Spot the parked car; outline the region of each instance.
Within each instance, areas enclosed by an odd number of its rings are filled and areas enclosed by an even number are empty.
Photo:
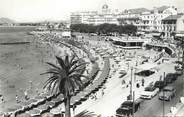
[[[177,65],[176,67],[175,65],[176,74],[178,75],[182,75],[183,74],[183,70],[181,65]]]
[[[165,82],[168,84],[169,83],[171,83],[177,79],[178,75],[174,73],[168,73],[165,78]]]
[[[159,99],[161,100],[165,100],[169,101],[174,97],[176,93],[176,89],[172,86],[167,86],[163,88],[163,89],[159,94]]]
[[[127,116],[134,114],[133,113],[133,101],[129,100],[124,102],[123,102],[120,107],[116,110],[116,117],[120,117],[128,115]],[[134,104],[135,104],[134,107],[134,113],[137,112],[140,107],[140,102],[139,101],[135,101]]]
[[[183,74],[183,71],[181,70],[176,70],[175,74],[177,74],[179,76]]]
[[[144,99],[150,99],[157,95],[159,91],[159,88],[157,88],[152,85],[151,85],[147,87],[146,87],[143,92],[142,92],[140,97]]]
[[[166,86],[166,85],[165,81],[156,81],[154,85],[155,88],[157,88],[161,89]]]

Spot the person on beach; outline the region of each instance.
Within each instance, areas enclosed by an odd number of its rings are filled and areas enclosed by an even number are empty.
[[[4,103],[5,101],[4,100],[4,96],[2,94],[1,98],[1,102]]]
[[[19,103],[18,96],[16,93],[16,102]]]
[[[105,93],[103,88],[102,90],[101,94],[102,92],[102,98]]]
[[[27,89],[24,93],[26,101],[27,100],[30,98],[28,98],[28,94]]]
[[[144,86],[144,83],[145,81],[143,77],[142,82],[142,86]]]

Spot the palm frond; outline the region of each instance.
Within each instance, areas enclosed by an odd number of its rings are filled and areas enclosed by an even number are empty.
[[[71,78],[78,78],[76,77],[80,78],[83,77],[84,78],[89,79],[89,77],[82,74],[74,73],[76,74],[72,74],[68,77]]]
[[[74,69],[70,71],[69,70],[69,74],[75,73],[79,73],[81,71],[86,70],[84,68],[80,68],[78,69]]]
[[[60,66],[65,70],[66,70],[66,66],[64,60],[61,58],[57,56],[56,57],[56,58]]]
[[[67,96],[72,96],[73,93],[74,95],[75,90],[83,87],[83,83],[81,79],[81,77],[88,78],[87,76],[83,75],[81,71],[85,70],[85,67],[81,67],[87,64],[86,62],[82,63],[83,60],[81,59],[75,59],[75,56],[72,56],[70,60],[69,57],[71,56],[66,55],[65,58],[63,58],[56,56],[56,58],[59,64],[59,66],[55,65],[51,63],[47,62],[51,67],[47,72],[41,74],[41,75],[46,74],[51,74],[52,76],[47,79],[44,85],[44,88],[48,88],[52,93],[54,93],[58,92],[63,94],[65,98]]]
[[[48,74],[60,74],[58,72],[52,71],[48,71],[44,73],[39,74],[41,75]]]
[[[76,56],[74,55],[72,55],[72,59],[71,57],[69,64],[70,62],[70,67],[73,66],[71,65],[74,60]]]
[[[71,61],[70,66],[72,66],[80,62],[83,58],[81,58]]]
[[[62,69],[57,66],[49,62],[46,62],[47,64],[57,69]]]
[[[97,115],[93,112],[90,112],[86,110],[83,111],[74,116],[75,117],[95,117]]]
[[[76,65],[73,67],[71,67],[70,71],[72,71],[76,69],[81,66],[83,66],[87,64],[86,62],[82,63],[81,63],[77,65]]]

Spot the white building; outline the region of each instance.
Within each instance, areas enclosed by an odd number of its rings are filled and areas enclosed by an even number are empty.
[[[149,10],[144,8],[135,8],[137,9],[132,9],[126,10],[118,16],[119,25],[124,25],[129,24],[137,26],[139,29],[139,27],[141,23],[141,15],[146,12],[149,12]]]
[[[170,15],[175,15],[177,14],[177,10],[176,8],[172,6],[172,7],[167,6],[163,6],[161,7],[157,7],[156,9],[156,7],[152,10],[150,12],[146,12],[141,15],[141,21],[142,19],[141,23],[142,21],[140,28],[140,30],[145,31],[153,31],[162,32],[162,19],[163,19],[169,16]]]
[[[101,12],[94,11],[80,12],[75,12],[71,13],[71,17],[70,15],[71,20],[71,24],[82,24],[80,23],[86,24],[90,24],[97,25],[106,23],[113,24],[118,24],[117,18],[118,16],[119,11],[116,9],[117,10],[113,10],[109,9],[108,4],[107,6],[106,4],[102,6],[102,8]]]
[[[180,14],[176,15],[171,15],[167,17],[162,20],[163,27],[164,37],[167,38],[173,38],[175,35],[179,37],[179,36],[183,37],[182,36],[184,37],[184,16],[183,14]]]

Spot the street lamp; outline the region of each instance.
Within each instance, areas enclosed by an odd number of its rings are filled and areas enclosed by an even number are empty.
[[[133,67],[131,67],[131,75],[130,88],[130,94],[128,98],[130,99],[128,100],[132,100],[132,88],[133,82],[132,84],[133,78]]]
[[[164,108],[165,102],[164,101],[166,100],[163,99],[163,117],[165,116],[165,106]],[[165,73],[164,71],[164,75],[163,78],[165,84]],[[163,95],[165,99],[165,94],[163,90]]]

